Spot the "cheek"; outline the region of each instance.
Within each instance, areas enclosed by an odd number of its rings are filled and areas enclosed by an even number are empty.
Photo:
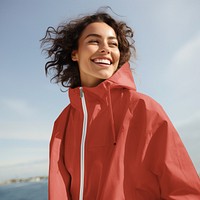
[[[88,53],[92,53],[97,51],[98,50],[98,46],[96,45],[86,45],[84,49],[84,51],[87,51]]]
[[[114,53],[115,60],[118,61],[119,61],[120,57],[120,53],[119,50],[116,50]]]
[[[91,50],[87,48],[79,48],[78,52],[78,56],[79,60],[78,58],[79,64],[83,62],[87,61],[91,54],[91,52],[90,54]]]

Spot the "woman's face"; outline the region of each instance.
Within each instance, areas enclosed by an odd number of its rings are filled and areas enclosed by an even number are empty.
[[[82,86],[93,87],[98,85],[102,81],[111,77],[118,67],[120,56],[118,45],[118,41],[115,32],[112,27],[103,22],[95,22],[88,25],[84,30],[78,42],[78,49],[72,52],[72,60],[78,62],[80,74],[81,82]]]

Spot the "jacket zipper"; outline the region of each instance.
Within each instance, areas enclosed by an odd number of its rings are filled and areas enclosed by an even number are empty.
[[[87,111],[86,103],[84,94],[83,89],[84,88],[80,87],[80,94],[82,106],[83,112],[83,121],[82,136],[81,140],[80,157],[80,185],[79,200],[83,200],[84,184],[84,167],[85,151],[85,143],[87,127],[88,114]]]

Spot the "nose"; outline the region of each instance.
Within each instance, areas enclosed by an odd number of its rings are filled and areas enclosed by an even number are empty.
[[[109,54],[110,52],[110,50],[107,44],[104,44],[99,48],[99,52],[103,54]]]

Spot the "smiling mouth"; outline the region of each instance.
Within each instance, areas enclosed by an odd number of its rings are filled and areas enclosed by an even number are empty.
[[[112,64],[111,60],[103,58],[104,59],[98,59],[100,58],[96,59],[91,60],[96,64],[109,65],[111,65]]]

